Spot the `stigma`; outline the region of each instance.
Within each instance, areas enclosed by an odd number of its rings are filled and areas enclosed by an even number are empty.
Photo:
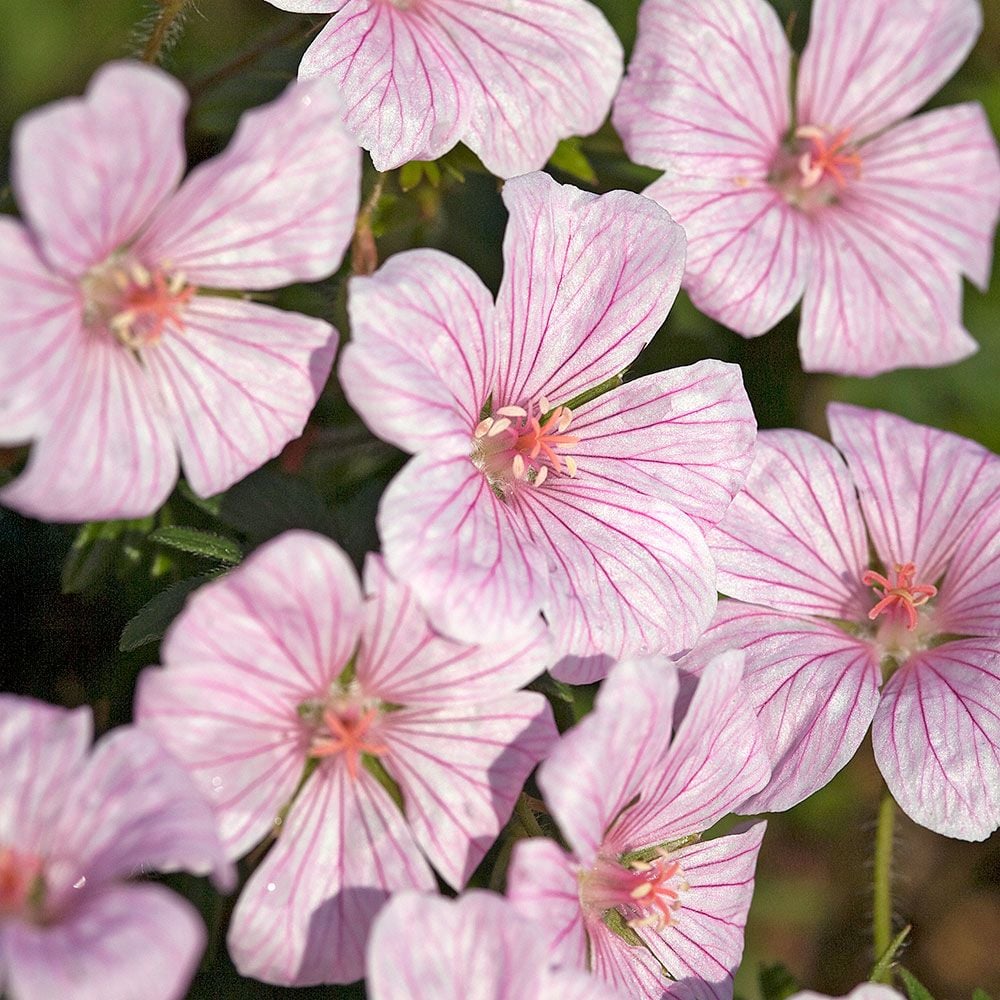
[[[848,188],[861,174],[862,160],[855,147],[851,145],[849,129],[834,134],[819,126],[810,124],[797,127],[790,141],[779,149],[769,173],[769,183],[781,193],[789,203],[810,213],[838,200]]]
[[[869,620],[874,621],[884,614],[902,612],[906,619],[907,630],[911,632],[917,630],[918,620],[917,609],[937,595],[937,588],[930,584],[915,584],[916,568],[915,563],[895,564],[895,580],[890,581],[887,577],[870,570],[864,572],[861,579],[865,586],[874,588],[880,599],[868,613]]]
[[[682,893],[689,888],[680,865],[666,850],[660,849],[651,861],[633,861],[625,865],[616,858],[599,856],[591,868],[581,873],[580,880],[581,901],[585,909],[599,916],[615,908],[633,929],[645,927],[661,932],[675,922],[677,913],[682,904]]]
[[[315,719],[308,751],[309,756],[316,759],[342,758],[352,781],[357,779],[363,756],[380,757],[388,752],[388,747],[379,736],[378,725],[383,713],[377,704],[363,698],[352,688],[343,692],[336,693],[321,705],[312,704],[300,706],[299,713],[301,717]]]

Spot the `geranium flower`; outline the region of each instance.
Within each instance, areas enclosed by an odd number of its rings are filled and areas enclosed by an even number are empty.
[[[695,670],[719,649],[744,647],[747,657],[746,689],[759,714],[775,769],[771,783],[747,804],[751,811],[788,808],[825,784],[852,757],[871,723],[875,758],[896,801],[915,821],[939,833],[964,839],[983,839],[1000,824],[1000,481],[1000,459],[972,441],[913,423],[891,414],[834,404],[827,411],[834,447],[802,431],[786,430],[764,432],[746,488],[709,539],[719,565],[719,591],[739,600],[721,602],[713,627],[680,666]]]
[[[466,1000],[471,996],[500,1000],[612,1000],[623,997],[600,979],[575,970],[551,970],[544,936],[539,936],[539,927],[519,914],[503,897],[474,889],[456,900],[410,892],[399,893],[387,904],[376,919],[368,945],[367,984],[371,1000]],[[433,946],[428,946],[427,928],[434,928]]]
[[[66,99],[25,117],[14,130],[11,177],[26,224],[0,217],[0,446],[34,441],[26,472],[0,493],[3,503],[35,517],[68,521],[147,516],[163,502],[177,478],[179,448],[188,482],[199,495],[216,494],[269,459],[299,433],[329,373],[338,335],[323,321],[257,304],[215,289],[268,289],[327,275],[337,268],[352,232],[359,191],[360,152],[339,126],[340,105],[328,84],[294,86],[272,104],[246,114],[226,152],[196,168],[176,191],[184,167],[183,122],[187,96],[176,80],[153,68],[122,61],[100,69],[83,98]]]
[[[594,132],[606,118],[623,72],[623,54],[620,42],[600,10],[586,0],[269,0],[280,9],[308,13],[338,12],[306,51],[299,70],[300,78],[325,77],[337,82],[344,99],[347,126],[370,153],[377,170],[391,170],[409,161],[437,159],[461,140],[477,153],[489,171],[506,178],[543,167],[561,138]]]
[[[706,669],[671,740],[678,690],[678,673],[670,663],[648,660],[616,665],[599,692],[594,712],[565,735],[539,770],[539,786],[571,852],[541,838],[518,842],[508,876],[508,895],[525,915],[543,925],[554,962],[569,968],[588,968],[632,998],[731,998],[733,974],[742,955],[744,926],[752,895],[755,863],[765,824],[699,844],[696,837],[766,784],[770,769],[759,727],[741,689],[742,654],[719,655]]]
[[[466,641],[500,641],[546,614],[563,658],[555,673],[575,683],[599,678],[617,656],[690,648],[711,617],[716,598],[714,572],[702,530],[719,519],[744,480],[756,428],[738,367],[710,361],[617,385],[618,377],[661,325],[678,289],[684,261],[683,232],[656,203],[625,191],[593,196],[536,173],[509,181],[503,190],[510,217],[504,245],[505,272],[497,303],[470,268],[439,252],[421,249],[394,256],[372,277],[352,279],[349,304],[353,337],[339,370],[349,399],[375,433],[417,456],[398,475],[382,498],[378,523],[388,567],[414,589],[437,628]]]
[[[688,233],[689,254],[685,285],[701,310],[747,337],[762,334],[787,314],[804,294],[799,340],[804,369],[870,375],[906,366],[936,366],[957,361],[977,349],[961,322],[961,272],[985,289],[989,279],[993,234],[1000,209],[1000,167],[996,146],[981,106],[971,103],[940,109],[904,120],[938,90],[964,60],[981,28],[978,0],[814,0],[810,36],[797,71],[797,93],[790,105],[790,47],[775,11],[765,0],[645,0],[641,8],[637,45],[612,117],[632,159],[667,171],[646,193],[667,207]]]
[[[173,625],[163,645],[164,668],[146,670],[140,679],[136,714],[186,766],[215,807],[229,856],[237,858],[270,834],[280,835],[243,890],[230,925],[229,950],[241,973],[284,985],[353,981],[364,975],[364,947],[372,919],[392,892],[403,888],[432,889],[435,885],[428,859],[451,886],[461,888],[507,821],[525,779],[556,737],[550,710],[542,695],[515,691],[546,667],[548,650],[542,630],[499,648],[468,647],[442,638],[430,630],[411,593],[387,575],[379,559],[370,557],[365,572],[365,600],[346,556],[329,539],[294,531],[266,544],[226,577],[199,590]]]
[[[148,871],[214,873],[221,889],[230,888],[234,874],[222,851],[214,817],[186,773],[149,735],[129,726],[111,731],[90,750],[93,717],[87,707],[70,711],[25,698],[0,694],[0,984],[9,1000],[51,1000],[55,997],[116,1000],[139,996],[163,1000],[183,997],[205,945],[205,928],[194,906],[163,886],[126,880]]]

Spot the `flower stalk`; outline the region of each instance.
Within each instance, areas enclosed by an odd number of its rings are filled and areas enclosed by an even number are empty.
[[[895,803],[891,793],[884,791],[879,806],[876,829],[873,886],[873,943],[876,960],[888,953],[893,942],[892,923],[892,859],[895,823]],[[880,983],[891,983],[891,964],[879,962],[872,974],[872,981]]]
[[[155,16],[151,32],[145,42],[141,56],[142,61],[151,64],[156,64],[159,60],[165,47],[175,38],[184,10],[188,4],[189,0],[158,0],[159,11]]]

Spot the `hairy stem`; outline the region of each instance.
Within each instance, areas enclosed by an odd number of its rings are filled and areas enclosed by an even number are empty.
[[[164,47],[171,38],[172,30],[176,27],[183,12],[190,0],[158,0],[160,10],[155,20],[151,31],[144,45],[141,57],[144,62],[152,64],[158,62]]]
[[[879,805],[876,831],[873,882],[873,940],[876,959],[880,958],[889,950],[893,940],[892,915],[892,860],[896,806],[891,794],[885,791]],[[873,982],[891,983],[891,970],[887,964],[884,968],[878,967],[873,975]]]

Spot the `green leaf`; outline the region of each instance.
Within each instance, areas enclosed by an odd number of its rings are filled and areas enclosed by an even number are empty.
[[[566,174],[589,185],[595,185],[598,180],[596,173],[583,151],[581,140],[575,136],[560,141],[550,159],[549,164]]]
[[[405,193],[410,191],[419,185],[424,175],[424,163],[421,161],[408,161],[401,167],[399,175],[399,182],[401,190]]]
[[[778,963],[771,965],[761,965],[758,975],[759,986],[762,1000],[786,1000],[798,991],[798,983],[785,965]]]
[[[231,565],[239,562],[242,557],[242,551],[237,543],[221,535],[199,529],[177,525],[161,527],[155,530],[148,536],[151,541],[195,555]]]
[[[90,522],[80,527],[62,569],[61,584],[63,593],[77,593],[94,584],[112,570],[128,535],[133,534],[144,535],[154,523],[151,517],[137,520]]]
[[[904,984],[909,1000],[933,1000],[931,993],[927,990],[913,974],[903,967],[899,966],[897,971]]]
[[[130,652],[151,642],[161,639],[169,625],[180,612],[189,594],[201,584],[214,578],[217,574],[212,573],[191,577],[174,584],[148,601],[126,625],[119,640],[119,651]]]

